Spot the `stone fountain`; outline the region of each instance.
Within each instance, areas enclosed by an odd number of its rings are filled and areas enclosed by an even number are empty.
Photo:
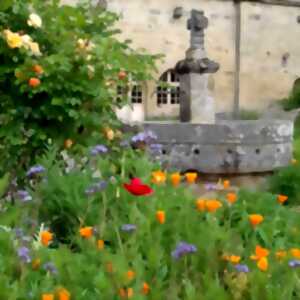
[[[219,64],[207,58],[204,45],[204,31],[208,25],[208,20],[204,15],[203,11],[192,10],[191,17],[188,21],[188,28],[191,33],[190,47],[187,51],[185,59],[178,62],[174,68],[180,77],[180,121],[152,122],[144,122],[144,129],[153,131],[158,137],[158,141],[162,146],[162,151],[159,155],[153,152],[153,156],[160,161],[165,168],[184,171],[189,170],[196,170],[203,173],[212,174],[236,174],[265,172],[288,165],[292,158],[293,122],[288,120],[258,120],[254,121],[234,120],[220,120],[216,121],[214,100],[208,86],[209,76],[219,70]]]

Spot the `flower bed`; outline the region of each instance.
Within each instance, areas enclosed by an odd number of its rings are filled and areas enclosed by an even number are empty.
[[[129,147],[121,148],[107,144],[89,149],[85,158],[75,156],[73,168],[66,170],[66,161],[57,159],[58,154],[55,150],[39,160],[39,164],[29,169],[24,187],[15,186],[6,197],[6,202],[2,204],[0,252],[3,258],[2,268],[3,286],[0,293],[9,299],[21,298],[43,299],[129,299],[271,299],[297,299],[299,292],[300,243],[299,238],[300,221],[298,213],[289,209],[287,196],[266,193],[242,191],[236,193],[231,189],[229,180],[221,185],[206,185],[209,190],[215,190],[217,197],[196,199],[188,189],[202,178],[197,173],[183,174],[176,172],[168,174],[152,164],[142,150]],[[154,142],[154,138],[144,144],[143,149]],[[106,151],[94,151],[99,148]]]

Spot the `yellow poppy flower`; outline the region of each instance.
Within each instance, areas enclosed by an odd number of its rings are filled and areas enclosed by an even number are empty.
[[[156,184],[158,184],[165,183],[166,179],[166,173],[161,171],[154,171],[156,172],[152,172],[152,182]]]

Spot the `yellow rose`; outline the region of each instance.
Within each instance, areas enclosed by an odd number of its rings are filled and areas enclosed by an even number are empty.
[[[20,35],[18,33],[14,33],[9,30],[4,30],[4,35],[6,39],[7,43],[9,47],[14,49],[15,48],[19,48],[21,47],[23,43],[22,44],[22,39]]]

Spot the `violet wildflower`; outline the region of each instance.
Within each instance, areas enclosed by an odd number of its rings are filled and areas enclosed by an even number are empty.
[[[31,262],[30,251],[28,248],[23,246],[24,247],[20,247],[17,251],[19,257],[21,261],[25,263],[29,263]]]
[[[238,264],[233,267],[235,268],[237,272],[242,273],[248,273],[249,271],[249,269],[247,265],[243,264]]]
[[[53,275],[56,275],[58,272],[57,268],[55,266],[52,262],[48,262],[43,265],[43,269]]]
[[[94,146],[92,149],[91,147],[90,154],[94,156],[100,154],[106,153],[108,152],[108,148],[104,145],[98,145]]]
[[[157,136],[153,132],[148,130],[148,131],[141,132],[135,135],[131,138],[131,141],[134,143],[144,142],[145,143],[150,143],[156,140],[157,140]]]
[[[101,181],[98,183],[93,184],[85,190],[85,193],[88,195],[92,195],[98,192],[100,192],[106,188],[107,186],[107,182],[105,181]]]
[[[17,194],[18,198],[22,201],[20,202],[27,202],[32,200],[32,196],[30,195],[28,191],[24,190],[19,190],[18,192],[17,190]]]
[[[206,183],[204,186],[207,191],[217,190],[218,189],[218,185],[214,183]]]
[[[300,260],[290,260],[288,263],[289,267],[293,268],[300,267]]]
[[[39,165],[34,165],[36,166],[32,166],[27,172],[26,175],[27,177],[31,177],[38,174],[45,172],[45,168],[43,166]]]
[[[136,225],[132,224],[125,224],[121,226],[121,230],[125,232],[131,232],[136,230]]]
[[[192,244],[189,244],[185,242],[181,242],[177,244],[176,248],[171,254],[173,258],[177,260],[178,259],[187,254],[191,254],[196,252],[197,250],[196,246]]]

